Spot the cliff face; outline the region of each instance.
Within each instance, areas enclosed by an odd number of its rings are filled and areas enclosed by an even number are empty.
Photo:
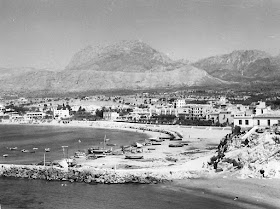
[[[141,89],[145,90],[153,88],[167,88],[189,86],[215,85],[225,83],[219,79],[213,77],[203,70],[194,67],[179,61],[173,61],[165,55],[159,52],[142,42],[138,41],[123,41],[113,45],[102,47],[88,47],[75,54],[67,67],[62,71],[57,72],[53,71],[43,70],[38,71],[34,70],[18,71],[12,70],[4,76],[0,76],[0,87],[3,91],[20,92],[20,93],[33,92],[64,93],[88,91],[132,90],[137,90]],[[4,71],[0,70],[0,74],[4,75]]]
[[[280,67],[279,63],[277,63],[279,59],[273,57],[265,52],[256,50],[240,50],[238,51],[233,51],[232,53],[223,55],[210,57],[199,61],[192,65],[196,67],[202,69],[206,71],[211,75],[218,78],[228,81],[237,81],[235,82],[244,81],[257,81],[255,80],[264,81],[279,79],[280,73]]]

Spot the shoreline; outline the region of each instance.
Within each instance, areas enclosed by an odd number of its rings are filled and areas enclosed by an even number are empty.
[[[190,191],[207,198],[217,198],[221,200],[230,202],[233,201],[238,205],[240,200],[240,205],[244,204],[248,204],[248,208],[254,204],[260,208],[276,208],[280,203],[280,179],[249,178],[243,179],[234,173],[228,171],[217,173],[205,164],[213,154],[215,152],[209,151],[205,155],[198,153],[197,157],[193,159],[180,160],[176,163],[156,161],[151,163],[138,161],[126,161],[121,157],[109,156],[103,159],[98,159],[91,162],[81,161],[82,168],[59,169],[54,171],[55,175],[50,177],[48,180],[56,180],[72,182],[84,182],[90,184],[122,184],[129,183],[152,184],[163,183],[162,186],[169,189]],[[218,136],[224,135],[223,131],[218,135],[212,134],[222,130],[207,130],[207,127],[195,129],[175,126],[159,126],[154,128],[179,131],[183,136],[183,140],[191,143],[194,145],[205,147],[207,143],[217,143],[221,140]],[[0,176],[6,176],[22,178],[21,172],[25,174],[25,178],[32,179],[48,179],[46,176],[52,173],[50,166],[45,168],[41,166],[0,164]],[[47,124],[50,125],[66,127],[96,128],[107,129],[105,128],[129,131],[139,131],[135,128],[150,127],[141,124],[133,129],[128,127],[130,124],[115,124],[105,122],[90,126],[90,124],[85,125],[63,124]],[[126,169],[121,167],[113,168],[112,158],[119,158],[118,163],[124,163],[136,166],[137,168]],[[161,136],[159,132],[144,131],[143,134],[148,134],[152,137],[156,137]],[[8,170],[12,168],[13,173],[3,175],[4,169]],[[181,155],[174,150],[171,156]],[[95,166],[98,164],[106,164],[106,166]],[[144,153],[148,156],[156,153]],[[166,144],[162,144],[163,148],[166,149]],[[46,125],[44,124],[31,124],[34,125]],[[202,138],[201,135],[202,135],[208,138]],[[168,182],[173,182],[170,184],[165,184]],[[167,145],[170,142],[166,141]]]
[[[213,155],[213,151],[209,150],[205,150],[207,144],[218,144],[220,140],[229,130],[216,129],[212,130],[207,127],[199,127],[195,128],[191,127],[168,125],[153,125],[130,123],[101,121],[85,122],[72,121],[67,124],[54,123],[38,124],[19,124],[13,123],[13,125],[24,125],[47,126],[73,127],[88,128],[113,129],[118,130],[140,132],[154,138],[164,137],[169,135],[182,136],[182,142],[189,142],[184,147],[174,148],[168,147],[172,143],[177,143],[181,141],[164,140],[160,146],[144,146],[141,155],[145,155],[143,160],[130,160],[124,159],[124,156],[110,155],[105,158],[99,158],[94,160],[76,159],[81,169],[85,171],[96,170],[105,171],[105,172],[114,170],[115,173],[122,175],[132,174],[133,175],[142,175],[148,172],[155,177],[159,177],[160,179],[171,180],[197,177],[208,174],[209,170],[206,166],[208,160]],[[9,167],[9,164],[1,164],[5,167]],[[148,149],[154,147],[152,151]],[[7,123],[4,125],[12,125]],[[190,150],[191,154],[187,154]]]

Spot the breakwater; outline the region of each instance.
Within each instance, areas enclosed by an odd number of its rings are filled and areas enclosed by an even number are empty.
[[[152,174],[147,172],[145,173],[138,174],[131,172],[119,172],[107,170],[90,170],[66,169],[61,169],[53,167],[33,166],[2,166],[0,169],[0,176],[3,177],[26,178],[27,179],[38,179],[52,181],[59,181],[80,182],[84,182],[90,184],[121,184],[130,183],[151,184],[162,183],[170,180],[166,178],[157,176],[150,175]]]

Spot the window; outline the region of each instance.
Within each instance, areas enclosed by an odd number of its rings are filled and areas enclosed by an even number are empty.
[[[257,120],[257,125],[260,125],[260,120]]]
[[[267,120],[267,123],[269,127],[270,125],[270,120]]]
[[[245,120],[245,125],[249,125],[249,120]]]
[[[239,125],[242,125],[242,120],[239,120]]]

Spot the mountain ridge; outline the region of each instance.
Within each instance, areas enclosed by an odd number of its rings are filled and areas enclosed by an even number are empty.
[[[212,85],[223,85],[228,83],[218,78],[214,78],[205,71],[185,63],[178,61],[174,61],[164,54],[154,49],[144,42],[138,41],[122,41],[112,45],[95,47],[89,46],[76,53],[64,70],[56,72],[43,70],[39,71],[30,70],[22,72],[13,71],[5,76],[0,77],[0,88],[5,91],[16,92],[43,92],[60,93],[94,91],[107,91],[121,89],[137,90],[141,89],[145,90],[157,88],[169,88]]]
[[[214,77],[219,78],[226,81],[236,81],[234,82],[246,81],[263,80],[263,81],[279,79],[280,62],[280,58],[274,57],[267,53],[263,51],[259,50],[236,50],[228,54],[226,54],[215,56],[213,56],[203,59],[191,64],[196,67],[204,70]]]

